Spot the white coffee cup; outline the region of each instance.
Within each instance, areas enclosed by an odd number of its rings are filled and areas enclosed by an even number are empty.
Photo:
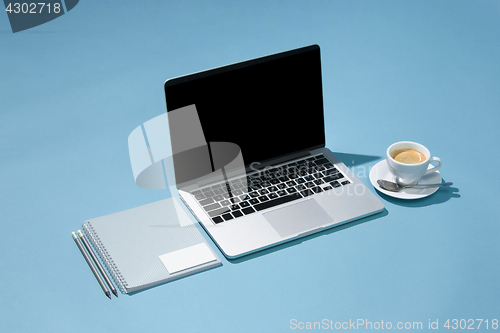
[[[431,157],[430,151],[424,146],[418,143],[407,141],[403,141],[392,144],[386,151],[386,159],[388,167],[392,174],[394,174],[396,178],[396,182],[401,185],[412,185],[417,184],[421,177],[430,173],[437,171],[442,165],[440,158],[436,157]],[[425,156],[425,160],[422,162],[414,164],[407,164],[395,160],[391,155],[395,150],[399,150],[401,149],[410,149],[417,150]],[[437,165],[429,169],[427,168],[431,162],[438,162]]]

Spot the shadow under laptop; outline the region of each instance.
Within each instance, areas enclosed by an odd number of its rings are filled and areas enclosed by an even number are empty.
[[[388,211],[384,208],[382,212],[369,216],[335,227],[325,230],[315,234],[310,235],[268,248],[236,259],[228,259],[228,262],[232,264],[237,264],[241,263],[273,253],[279,251],[283,250],[289,247],[295,246],[307,241],[320,237],[329,235],[333,233],[339,232],[343,230],[357,226],[388,215]]]

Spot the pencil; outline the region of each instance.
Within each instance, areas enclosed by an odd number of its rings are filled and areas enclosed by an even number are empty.
[[[72,232],[72,234],[73,238],[81,253],[84,257],[97,280],[101,287],[107,297],[111,299],[111,294],[109,290],[106,286],[104,282],[99,274],[96,269],[90,258],[83,247],[75,232]]]
[[[79,236],[87,251],[89,253],[102,276],[111,290],[112,293],[118,298],[118,294],[116,289],[101,264],[84,235],[81,230],[77,230]]]

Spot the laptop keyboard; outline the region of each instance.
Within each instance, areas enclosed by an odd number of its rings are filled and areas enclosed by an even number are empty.
[[[215,224],[230,220],[262,210],[345,185],[350,184],[349,180],[322,154],[274,167],[243,177],[233,179],[223,183],[206,187],[190,192],[210,217]]]

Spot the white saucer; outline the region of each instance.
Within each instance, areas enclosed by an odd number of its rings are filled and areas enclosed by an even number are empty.
[[[389,196],[402,199],[417,199],[429,196],[437,191],[440,187],[416,188],[405,188],[398,192],[387,191],[383,189],[378,185],[377,180],[379,179],[391,181],[395,181],[395,176],[389,171],[386,160],[384,159],[371,168],[369,177],[372,184],[377,190]],[[438,170],[421,178],[418,184],[429,184],[440,183],[442,182],[442,178]],[[430,164],[429,168],[433,166]]]

